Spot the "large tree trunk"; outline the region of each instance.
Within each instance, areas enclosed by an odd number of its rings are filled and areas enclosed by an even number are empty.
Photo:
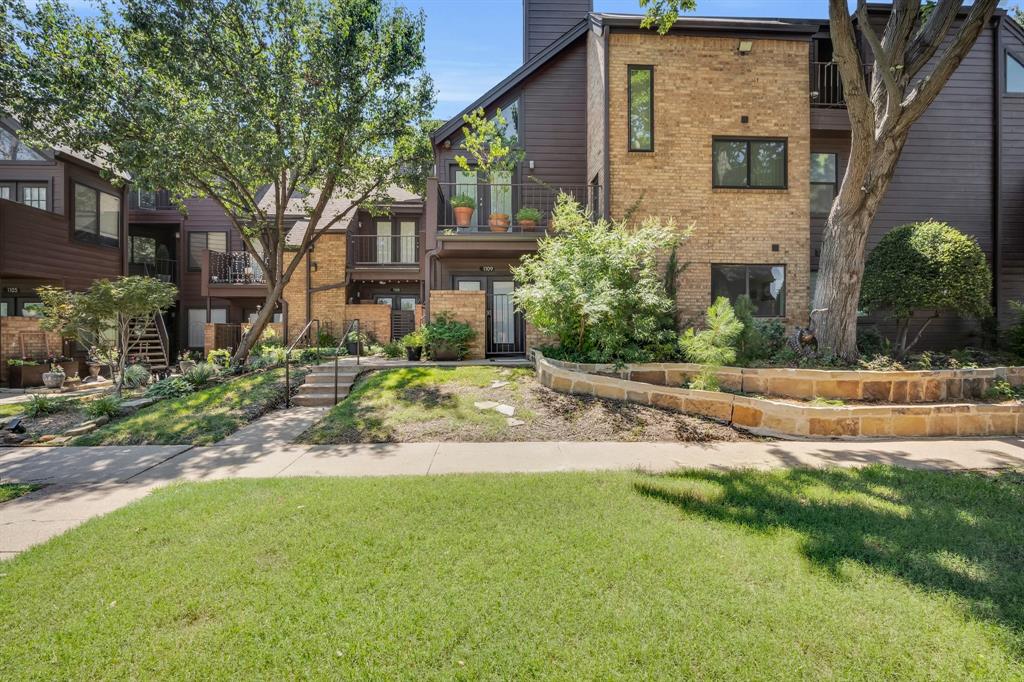
[[[231,361],[232,365],[240,365],[245,361],[253,347],[260,338],[267,325],[272,318],[278,303],[281,299],[287,281],[287,277],[280,277],[276,283],[272,284],[268,283],[268,291],[265,301],[249,331],[243,336],[237,349]]]
[[[869,231],[896,167],[907,136],[889,133],[879,143],[867,142],[871,146],[867,154],[852,154],[841,186],[825,226],[819,272],[813,299],[814,323],[820,352],[833,354],[847,361],[854,361],[857,356],[857,316]]]

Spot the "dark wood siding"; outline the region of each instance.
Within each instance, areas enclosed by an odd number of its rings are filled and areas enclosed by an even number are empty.
[[[0,182],[11,181],[16,182],[20,181],[43,182],[48,183],[48,193],[49,211],[63,215],[65,206],[64,195],[64,162],[58,161],[33,163],[21,162],[0,162]]]
[[[999,302],[1000,321],[1003,327],[1016,321],[1017,317],[1008,304],[1011,300],[1024,301],[1024,95],[1003,93],[1003,83],[1000,77],[999,86],[1001,115],[1000,120],[1001,139],[1000,152],[1000,218],[999,260],[1001,265],[999,280]],[[1024,41],[1021,30],[1013,26],[1007,18],[1001,31],[1002,54],[998,55],[999,60],[1004,59],[1005,51],[1009,51],[1019,58],[1024,58]]]
[[[585,18],[592,9],[592,0],[523,0],[524,14],[524,62],[529,60]]]

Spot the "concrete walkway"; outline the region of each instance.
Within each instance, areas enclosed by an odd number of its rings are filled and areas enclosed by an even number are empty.
[[[829,442],[739,442],[702,445],[671,443],[431,443],[319,446],[275,445],[260,441],[255,430],[242,442],[201,448],[179,447],[109,447],[19,448],[0,451],[0,482],[47,483],[45,488],[0,506],[0,558],[8,557],[91,518],[138,499],[156,487],[179,481],[196,481],[248,477],[430,475],[464,473],[524,473],[585,470],[641,469],[658,472],[685,467],[712,468],[855,467],[878,463],[917,468],[952,470],[1024,467],[1024,443],[1023,439]]]

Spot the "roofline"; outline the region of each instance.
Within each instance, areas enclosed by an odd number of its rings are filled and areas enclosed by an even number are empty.
[[[590,25],[590,18],[581,21],[532,58],[510,74],[439,128],[431,136],[431,141],[435,143],[448,137],[459,130],[464,123],[463,116],[481,107],[485,107],[505,94],[535,72],[564,49],[586,33]]]
[[[703,31],[716,32],[790,35],[803,38],[815,33],[822,24],[827,23],[828,19],[780,19],[725,17],[695,17],[689,16],[677,18],[670,30]],[[614,28],[640,28],[644,15],[596,13],[592,15],[596,27],[607,26]]]

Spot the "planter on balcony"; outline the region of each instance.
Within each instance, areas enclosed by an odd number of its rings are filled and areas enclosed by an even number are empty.
[[[491,213],[489,219],[489,225],[492,232],[508,232],[510,225],[510,217],[508,214],[496,213]]]
[[[453,210],[455,218],[456,226],[462,228],[471,226],[473,214],[475,209],[471,207],[467,207],[455,206]]]

